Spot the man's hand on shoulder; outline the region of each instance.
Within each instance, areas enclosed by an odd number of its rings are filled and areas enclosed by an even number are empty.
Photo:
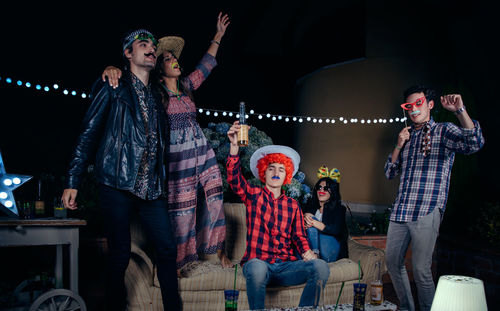
[[[107,82],[105,81],[108,80],[109,85],[115,89],[118,87],[119,83],[119,79],[120,79],[122,75],[122,71],[118,68],[113,66],[107,66],[101,76],[103,82]]]

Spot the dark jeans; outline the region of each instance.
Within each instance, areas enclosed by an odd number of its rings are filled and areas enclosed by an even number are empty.
[[[125,274],[131,254],[130,217],[137,208],[143,227],[154,247],[156,255],[157,272],[163,298],[164,310],[181,310],[181,303],[178,291],[178,284],[176,268],[176,244],[173,236],[170,219],[168,213],[166,199],[149,200],[143,200],[126,191],[120,190],[100,184],[100,205],[103,211],[107,233],[109,253],[108,264],[107,294],[108,310],[126,310],[126,291],[124,281]]]
[[[323,260],[317,259],[306,261],[302,260],[279,262],[272,264],[254,257],[243,265],[243,273],[246,279],[247,295],[249,306],[251,310],[259,310],[265,308],[266,285],[270,284],[274,286],[292,286],[306,283],[300,299],[299,306],[317,306],[318,302],[319,292],[323,290],[329,277],[330,270],[328,264]]]

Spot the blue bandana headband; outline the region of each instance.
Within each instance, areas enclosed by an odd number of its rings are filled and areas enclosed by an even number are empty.
[[[151,32],[148,31],[144,29],[140,29],[135,31],[134,31],[127,35],[123,41],[123,51],[129,47],[135,40],[145,40],[150,39],[156,47],[158,44],[158,42]]]

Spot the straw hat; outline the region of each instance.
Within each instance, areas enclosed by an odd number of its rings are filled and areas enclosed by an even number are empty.
[[[176,36],[167,36],[160,39],[159,38],[156,54],[158,56],[162,54],[167,51],[172,51],[172,52],[177,59],[179,58],[181,53],[184,46],[184,39],[180,37]]]
[[[259,179],[259,175],[257,167],[257,164],[259,160],[269,154],[278,153],[283,154],[291,159],[293,163],[294,167],[292,177],[296,174],[298,170],[300,162],[300,155],[293,149],[289,147],[280,145],[268,145],[260,148],[255,151],[252,155],[250,159],[250,168],[254,176]]]

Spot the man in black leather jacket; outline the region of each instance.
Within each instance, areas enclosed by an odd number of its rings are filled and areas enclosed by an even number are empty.
[[[95,83],[91,95],[91,104],[83,121],[81,134],[78,139],[68,173],[67,187],[64,191],[62,199],[66,208],[77,209],[76,198],[83,173],[95,154],[95,175],[99,183],[99,202],[106,220],[109,254],[109,261],[107,291],[108,310],[126,310],[126,291],[124,283],[125,272],[129,262],[131,245],[130,236],[130,216],[134,210],[138,209],[143,226],[156,249],[158,274],[165,310],[181,310],[181,305],[178,290],[176,267],[176,247],[167,208],[166,193],[166,172],[168,168],[166,153],[168,134],[166,124],[166,117],[158,87],[150,74],[156,63],[156,40],[150,32],[141,29],[130,33],[125,37],[123,44],[123,55],[128,61],[128,67],[118,87],[114,89],[100,79]]]

